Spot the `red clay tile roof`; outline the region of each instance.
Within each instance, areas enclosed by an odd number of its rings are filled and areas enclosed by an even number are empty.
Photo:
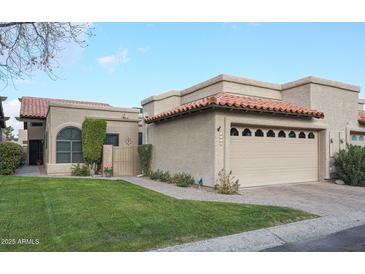
[[[257,97],[251,97],[236,95],[225,93],[218,93],[218,94],[201,99],[175,108],[155,115],[150,117],[145,117],[145,122],[150,123],[185,113],[194,110],[203,109],[211,107],[226,107],[245,110],[248,111],[259,111],[261,112],[290,114],[300,116],[319,118],[323,118],[324,116],[323,112],[292,104],[288,102],[279,100],[269,99],[265,99]]]
[[[51,102],[56,102],[70,104],[77,104],[95,106],[110,106],[109,104],[94,102],[89,102],[72,100],[56,99],[47,98],[27,97],[22,97],[21,100],[20,117],[23,118],[37,118],[39,119],[46,118],[47,113],[49,104]]]
[[[359,111],[358,122],[361,124],[365,125],[365,111]]]

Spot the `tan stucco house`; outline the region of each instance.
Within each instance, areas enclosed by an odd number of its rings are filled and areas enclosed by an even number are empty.
[[[227,75],[221,75],[180,91],[171,91],[145,99],[141,102],[144,114],[143,135],[144,143],[149,143],[153,145],[152,169],[159,169],[173,172],[186,171],[198,179],[202,178],[205,186],[214,186],[220,170],[232,171],[234,176],[239,179],[242,187],[256,186],[283,183],[315,182],[330,179],[334,172],[333,156],[349,142],[365,146],[365,115],[363,109],[364,100],[359,98],[360,87],[353,85],[314,77],[310,77],[283,84],[275,84]]]
[[[4,141],[5,139],[4,129],[6,128],[6,124],[5,121],[9,119],[9,117],[5,117],[2,102],[4,101],[8,98],[6,97],[0,96],[0,142]]]
[[[82,122],[87,118],[101,118],[107,120],[107,133],[105,144],[110,144],[114,146],[123,146],[138,145],[138,121],[139,109],[114,107],[104,103],[57,99],[29,97],[23,97],[19,99],[21,103],[20,116],[18,120],[24,122],[25,135],[27,139],[27,161],[29,165],[44,165],[47,174],[62,175],[70,175],[72,164],[83,163],[81,134]]]

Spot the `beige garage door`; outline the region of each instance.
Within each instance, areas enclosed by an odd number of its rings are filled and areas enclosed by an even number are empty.
[[[231,127],[230,158],[230,167],[234,176],[239,179],[241,187],[265,185],[285,183],[304,182],[318,181],[318,136],[316,132],[307,130],[268,129],[258,128],[249,128]]]

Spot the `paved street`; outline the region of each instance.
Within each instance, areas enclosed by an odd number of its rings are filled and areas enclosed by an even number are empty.
[[[347,251],[358,252],[365,252],[365,225],[360,226],[344,230],[327,236],[319,239],[308,241],[294,243],[290,243],[275,247],[264,250],[264,251],[277,252],[343,252]]]

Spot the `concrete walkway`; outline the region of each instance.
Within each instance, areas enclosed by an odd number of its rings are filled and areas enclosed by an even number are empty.
[[[24,166],[16,170],[15,175],[18,176],[41,176],[41,168],[40,166],[36,166],[24,165]]]
[[[365,224],[365,188],[345,186],[326,183],[313,183],[291,184],[251,188],[244,189],[242,195],[223,195],[203,189],[189,188],[181,188],[171,185],[150,180],[146,178],[128,177],[122,177],[127,181],[178,199],[184,199],[241,203],[285,206],[302,210],[319,215],[319,218],[252,231],[186,244],[165,248],[157,251],[258,251],[293,242],[317,239],[342,230]]]

